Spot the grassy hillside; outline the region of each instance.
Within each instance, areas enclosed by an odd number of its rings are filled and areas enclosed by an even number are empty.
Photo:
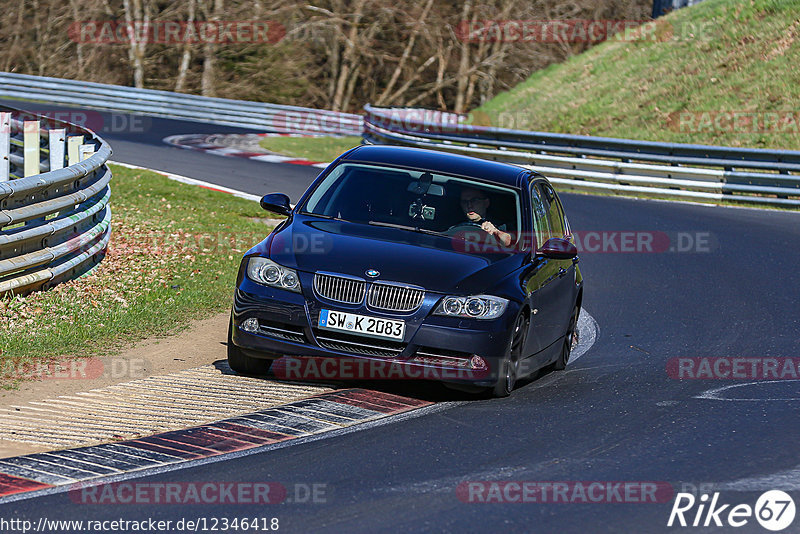
[[[611,40],[565,62],[537,72],[526,81],[498,96],[474,112],[473,122],[522,129],[662,141],[770,148],[800,149],[800,0],[707,0],[695,6],[679,10],[658,20],[651,38]]]

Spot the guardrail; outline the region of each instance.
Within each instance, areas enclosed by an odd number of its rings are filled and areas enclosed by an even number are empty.
[[[188,94],[62,79],[1,72],[0,77],[0,97],[11,97],[79,107],[162,117],[259,130],[286,133],[361,135],[362,117],[358,115],[299,107],[201,96]]]
[[[111,212],[109,205],[111,173],[106,164],[111,152],[110,146],[93,132],[68,123],[0,106],[0,293],[23,293],[40,288],[45,289],[60,282],[83,274],[103,259],[109,241]]]
[[[363,139],[366,143],[404,145],[452,152],[521,165],[545,174],[553,184],[568,189],[673,199],[728,201],[744,204],[763,204],[800,207],[800,151],[769,150],[655,142],[513,130],[462,124],[463,117],[426,110],[403,108],[378,108],[368,105],[365,110]]]

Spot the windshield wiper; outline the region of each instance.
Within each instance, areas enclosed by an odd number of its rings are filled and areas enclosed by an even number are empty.
[[[315,217],[321,218],[338,221],[345,222],[349,222],[344,219],[336,217],[330,215],[320,214],[309,212],[301,212],[302,215],[309,215]]]
[[[418,227],[393,223],[384,222],[376,221],[369,221],[368,224],[374,226],[384,227],[407,230],[426,234],[430,235],[445,236],[446,234]]]

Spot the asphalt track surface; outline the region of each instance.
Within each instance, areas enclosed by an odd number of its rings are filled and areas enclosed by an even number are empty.
[[[666,372],[669,360],[680,357],[797,357],[800,284],[795,268],[800,262],[800,214],[567,194],[561,197],[574,231],[646,231],[710,235],[708,252],[584,252],[580,258],[585,280],[584,306],[599,323],[598,339],[590,350],[566,370],[522,385],[507,399],[476,399],[432,385],[372,384],[377,389],[442,402],[386,423],[283,447],[140,478],[136,482],[278,482],[291,489],[296,484],[325,484],[325,502],[288,502],[278,505],[88,505],[75,503],[66,493],[40,496],[0,506],[0,517],[7,519],[148,519],[278,517],[285,532],[449,531],[454,532],[653,532],[702,530],[667,526],[673,499],[660,503],[469,503],[458,499],[457,485],[471,481],[657,481],[670,483],[675,491],[702,486],[720,492],[720,503],[754,505],[760,493],[774,488],[789,492],[800,505],[800,381],[676,380]],[[140,134],[106,134],[117,160],[193,177],[255,194],[284,190],[295,199],[319,170],[306,167],[245,161],[163,146],[159,140],[169,134],[235,131],[196,123],[153,119],[153,128]],[[768,532],[752,518],[737,532]],[[784,532],[800,532],[799,518]]]

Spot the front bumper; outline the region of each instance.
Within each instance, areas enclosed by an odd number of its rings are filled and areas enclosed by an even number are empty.
[[[481,320],[434,316],[430,312],[442,296],[429,293],[420,309],[410,314],[391,314],[378,312],[362,306],[347,306],[306,295],[258,285],[244,277],[236,291],[232,316],[231,335],[233,343],[251,357],[270,358],[290,357],[336,359],[334,372],[340,374],[339,378],[393,378],[428,379],[487,386],[494,385],[511,333],[514,319],[519,311],[519,305],[511,301],[502,317],[495,320]],[[403,342],[395,342],[316,328],[322,308],[403,320],[407,324]],[[244,331],[240,325],[249,318],[258,319],[260,328],[255,332]],[[289,362],[287,366],[294,365],[297,370],[297,362]],[[304,378],[295,374],[289,378]]]

